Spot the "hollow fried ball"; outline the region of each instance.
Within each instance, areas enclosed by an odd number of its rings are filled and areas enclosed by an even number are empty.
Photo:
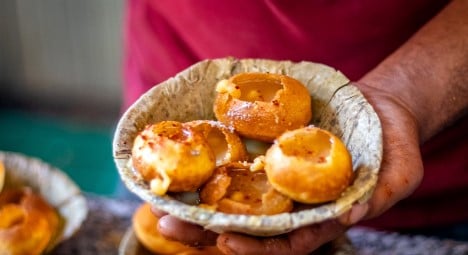
[[[291,77],[284,75],[268,73],[240,73],[228,79],[222,80],[216,86],[216,95],[214,105],[214,112],[217,119],[227,125],[233,127],[240,135],[250,138],[263,141],[270,142],[287,130],[291,130],[306,126],[310,121],[312,116],[311,97],[306,87],[299,81]]]
[[[56,210],[46,201],[39,195],[33,192],[33,190],[27,187],[3,190],[0,194],[0,254],[26,254],[37,255],[45,253],[49,250],[59,232],[60,224],[60,219]]]
[[[237,134],[234,129],[231,128],[218,121],[208,120],[195,120],[183,124],[191,127],[197,131],[203,133],[210,147],[215,155],[216,161],[216,166],[218,166],[232,162],[248,160],[248,154],[246,148],[241,139]]]
[[[257,215],[271,215],[291,211],[293,207],[292,200],[284,195],[276,191],[269,183],[265,172],[261,170],[253,172],[249,170],[249,164],[233,163],[216,168],[212,176],[202,188],[200,192],[200,198],[202,206],[226,213]]]
[[[164,121],[148,126],[136,136],[132,150],[132,160],[134,168],[139,171],[145,180],[149,181],[151,191],[158,195],[162,195],[169,191],[173,192],[194,191],[206,181],[212,173],[215,167],[215,156],[209,144],[202,133],[195,130],[191,127],[176,121]]]
[[[346,147],[340,139],[329,131],[311,126],[286,132],[276,139],[273,145],[267,152],[264,160],[266,173],[271,184],[275,189],[286,195],[296,201],[304,203],[321,203],[337,199],[349,185],[353,178],[352,161],[351,156]]]

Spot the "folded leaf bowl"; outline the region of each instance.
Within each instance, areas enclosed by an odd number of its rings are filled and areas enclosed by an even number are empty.
[[[182,220],[197,224],[216,232],[234,231],[259,236],[270,236],[285,233],[306,225],[317,223],[337,217],[350,209],[353,204],[365,202],[372,193],[377,182],[382,156],[382,133],[379,119],[372,107],[357,88],[340,72],[326,65],[310,62],[277,61],[264,59],[246,59],[222,58],[201,61],[147,91],[124,113],[118,123],[113,140],[113,157],[122,180],[128,189],[153,206]],[[168,195],[160,196],[154,195],[140,174],[131,167],[131,151],[134,138],[146,125],[165,120],[188,121],[200,119],[214,119],[213,106],[216,82],[242,72],[268,72],[288,75],[302,82],[307,88],[312,98],[313,119],[310,124],[326,129],[341,138],[346,145],[352,156],[355,177],[352,183],[337,200],[298,211],[267,216],[232,214],[221,213],[185,203]]]
[[[27,187],[40,196],[50,205],[55,208],[61,220],[61,226],[59,232],[48,248],[48,252],[61,242],[65,241],[74,235],[79,230],[86,218],[88,213],[88,208],[86,200],[77,184],[62,171],[37,158],[32,157],[15,152],[0,151],[0,161],[3,162],[5,169],[5,177],[4,190],[12,188]]]

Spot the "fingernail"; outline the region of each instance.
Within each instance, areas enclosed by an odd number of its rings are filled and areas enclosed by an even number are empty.
[[[159,219],[158,224],[157,226],[159,231],[161,232],[165,232],[165,230],[169,228],[169,223],[167,221],[167,217],[164,216]]]
[[[364,204],[358,204],[354,205],[348,213],[346,213],[339,218],[340,223],[344,225],[353,225],[357,223],[359,221],[367,214],[369,207],[367,203],[362,203]]]
[[[234,248],[233,250],[230,245],[230,235],[228,234],[222,234],[218,236],[217,243],[218,249],[224,254],[231,255],[235,255],[237,254]]]

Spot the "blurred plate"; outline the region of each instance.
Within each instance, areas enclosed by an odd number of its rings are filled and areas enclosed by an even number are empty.
[[[63,226],[61,232],[54,242],[53,247],[59,243],[69,238],[80,228],[88,213],[88,209],[85,197],[81,193],[79,187],[63,172],[36,158],[29,157],[25,155],[17,153],[0,151],[0,161],[2,161],[5,167],[5,178],[4,189],[25,186],[31,187],[36,192],[42,196],[47,202],[55,208],[63,220]]]
[[[344,235],[331,242],[324,245],[324,246],[309,255],[356,255],[355,249],[353,247],[351,242],[346,235]],[[158,255],[151,252],[146,249],[138,240],[132,228],[130,226],[125,233],[121,241],[119,248],[119,255]]]

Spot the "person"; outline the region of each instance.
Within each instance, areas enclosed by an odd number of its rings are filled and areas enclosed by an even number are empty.
[[[403,230],[435,226],[441,226],[468,221],[468,131],[467,113],[468,105],[468,0],[376,1],[354,0],[326,1],[300,1],[258,0],[220,1],[128,0],[126,4],[124,79],[125,107],[129,106],[145,91],[200,60],[230,56],[238,58],[264,58],[282,60],[319,62],[335,67],[351,79],[374,107],[382,123],[384,147],[384,153],[378,184],[371,198],[366,203],[357,205],[338,219],[301,228],[280,236],[261,238],[233,233],[215,234],[166,215],[161,218],[158,228],[166,236],[191,244],[206,245],[216,243],[225,254],[305,254],[342,234],[352,225],[361,224],[382,229]]]

